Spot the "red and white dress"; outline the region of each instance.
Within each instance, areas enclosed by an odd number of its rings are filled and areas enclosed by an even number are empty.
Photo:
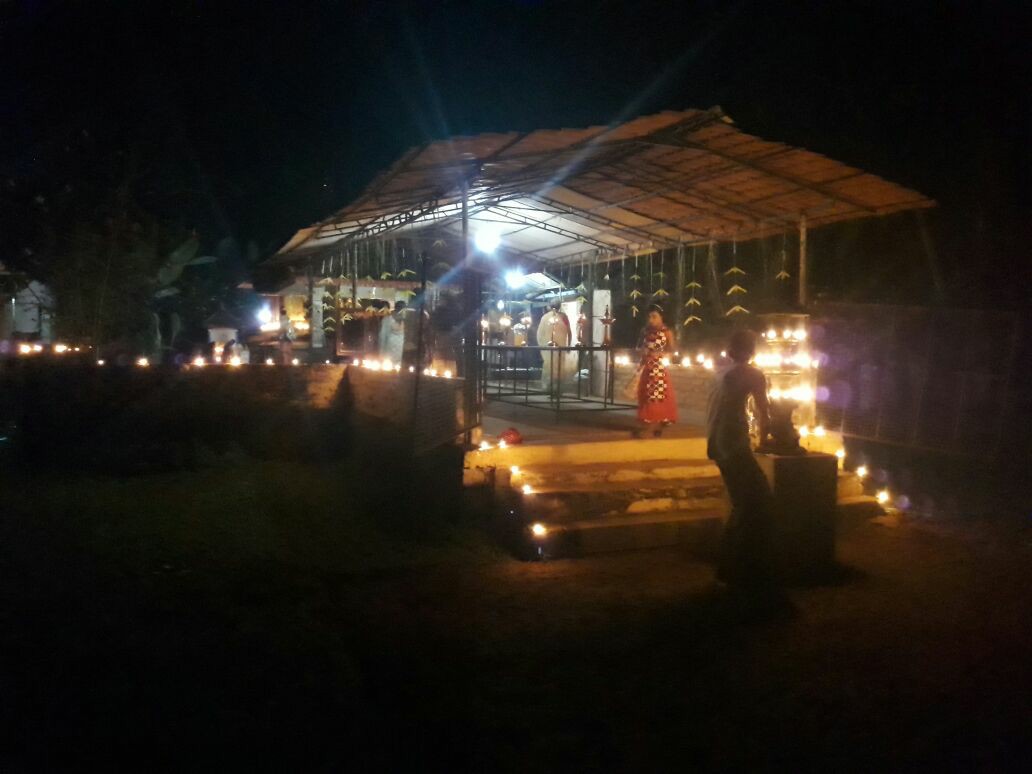
[[[666,328],[657,328],[647,327],[644,333],[643,340],[642,372],[638,388],[638,419],[645,423],[672,423],[677,421],[677,408],[672,384],[667,369],[663,364],[662,359],[668,352],[673,341],[671,332]]]

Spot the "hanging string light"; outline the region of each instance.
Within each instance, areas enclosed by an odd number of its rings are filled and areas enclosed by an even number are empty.
[[[781,258],[781,269],[776,275],[776,279],[781,280],[787,280],[791,278],[791,276],[787,270],[787,264],[786,237],[784,233],[782,235]]]
[[[578,304],[583,304],[588,302],[586,297],[587,291],[584,281],[586,263],[582,261],[579,268],[579,282],[575,289],[578,294],[575,300]]]
[[[660,270],[652,275],[653,278],[658,278],[660,287],[651,293],[652,298],[661,299],[666,297],[670,294],[663,286],[666,277],[665,266],[665,254],[660,252]]]
[[[626,296],[627,294],[627,279],[626,270],[627,254],[626,247],[624,247],[623,254],[620,260],[621,266],[620,265],[621,285],[621,295]]]
[[[683,322],[683,325],[687,327],[693,323],[702,323],[702,318],[696,313],[701,311],[701,303],[697,298],[697,291],[701,289],[702,285],[697,280],[697,268],[696,264],[697,252],[696,247],[692,245],[691,252],[691,281],[686,285],[686,289],[690,291],[690,296],[684,306],[688,311],[688,315]]]
[[[739,267],[737,263],[737,240],[733,240],[732,265],[723,275],[733,277],[734,284],[726,291],[726,295],[735,298],[738,296],[743,296],[748,293],[747,289],[734,280],[739,276],[743,277],[747,276],[747,272]],[[727,311],[725,316],[730,316],[734,314],[748,314],[750,311],[739,303],[736,303]]]
[[[634,262],[634,274],[630,277],[634,285],[629,294],[631,301],[631,309],[632,317],[637,317],[640,312],[637,301],[643,294],[637,285],[641,282],[641,277],[639,273],[639,257],[636,252]]]

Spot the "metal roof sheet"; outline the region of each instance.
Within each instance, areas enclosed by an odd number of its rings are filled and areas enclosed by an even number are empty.
[[[932,206],[936,203],[917,192],[814,152],[755,137],[739,130],[719,108],[707,110],[670,111],[636,118],[614,126],[486,134],[435,141],[411,150],[374,180],[358,199],[324,220],[298,232],[272,260],[291,261],[324,254],[360,240],[387,234],[410,235],[427,231],[451,238],[460,234],[462,189],[468,188],[470,230],[493,229],[501,238],[504,250],[554,263],[577,260],[589,252],[615,255],[711,241],[747,240],[793,230],[804,215],[810,227]]]

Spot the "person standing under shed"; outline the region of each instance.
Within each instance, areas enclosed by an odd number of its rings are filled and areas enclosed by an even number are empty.
[[[673,335],[664,323],[661,307],[654,305],[649,310],[646,325],[642,332],[639,344],[641,353],[640,376],[637,393],[637,418],[644,426],[653,428],[654,436],[659,437],[665,428],[677,420],[677,405],[668,369],[668,361],[664,362],[673,348]],[[635,435],[642,434],[639,429]]]
[[[707,429],[707,454],[718,466],[731,502],[731,512],[724,529],[717,571],[717,578],[731,586],[760,590],[774,581],[772,555],[772,494],[767,480],[754,457],[750,444],[747,410],[747,399],[753,398],[760,443],[764,442],[769,431],[769,407],[765,374],[749,362],[755,354],[755,339],[751,331],[743,330],[733,332],[726,351],[733,364],[718,373],[709,399]]]

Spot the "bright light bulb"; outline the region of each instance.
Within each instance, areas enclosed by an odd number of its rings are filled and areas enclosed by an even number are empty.
[[[703,365],[706,370],[714,370],[714,361],[711,359],[706,359]]]
[[[271,366],[275,364],[273,358],[268,358],[264,361],[267,366]]]
[[[452,371],[450,370],[445,370],[443,374],[444,378],[449,379],[453,378],[452,377]]]
[[[843,447],[836,450],[835,455],[839,460],[844,460],[846,453]]]
[[[533,488],[528,484],[524,484],[522,487],[522,493],[528,495],[533,493]]]
[[[145,367],[149,366],[149,359],[145,357],[141,357],[136,360],[136,365],[140,367]]]
[[[777,331],[772,328],[766,332],[766,338],[773,341],[777,336]]]
[[[381,364],[382,370],[392,370],[393,365],[391,360],[388,358],[384,358]]]
[[[499,245],[501,241],[501,237],[496,230],[487,228],[481,228],[474,236],[474,243],[477,250],[483,253],[488,254],[493,253]]]
[[[814,428],[814,435],[818,437],[824,437],[826,434],[826,429],[821,425],[819,425]]]
[[[507,445],[506,441],[502,440],[501,439],[498,443],[498,448],[500,449],[504,449],[508,446]]]
[[[293,366],[299,366],[300,362],[298,358],[293,358],[291,362]]]
[[[691,361],[689,357],[685,357],[681,359],[681,366],[684,367],[690,367],[691,365]]]
[[[193,358],[192,364],[197,367],[203,367],[207,364],[204,358],[200,356]]]
[[[410,374],[411,373],[414,373],[415,369],[414,366],[409,366],[408,370]]]
[[[97,360],[97,366],[101,366],[105,365],[105,360],[101,359]]]
[[[665,367],[669,367],[671,363],[671,362],[669,357],[665,357],[661,358],[661,364]]]
[[[534,523],[531,528],[531,531],[534,536],[538,538],[546,537],[548,531],[546,526],[540,523]],[[531,493],[526,491],[530,487],[525,487],[525,493]]]
[[[805,330],[801,328],[796,330],[793,334],[793,338],[798,341],[803,341],[807,339],[807,334]]]
[[[229,361],[229,365],[232,367],[239,367],[242,362],[241,358],[238,356],[232,356]]]
[[[61,343],[54,345],[53,349],[56,354],[61,354],[65,352],[69,349],[68,345]]]
[[[271,322],[272,318],[272,314],[271,309],[267,306],[263,306],[257,313],[257,318],[260,323],[265,324]]]
[[[867,465],[861,465],[856,468],[855,472],[858,478],[862,479],[867,476],[869,471]]]
[[[889,502],[890,498],[890,494],[887,489],[883,489],[877,492],[876,497],[878,503],[883,505]]]
[[[801,438],[805,438],[809,436],[810,431],[808,426],[804,425],[799,428],[798,432],[800,437]]]
[[[520,474],[520,469],[518,465],[512,465],[510,468],[511,475],[515,476]]]
[[[700,364],[704,363],[706,359],[704,355],[702,353],[698,353],[696,357],[696,362]]]
[[[28,344],[21,344],[17,347],[20,354],[29,354],[33,351],[33,347]]]
[[[519,289],[525,284],[526,278],[519,270],[510,270],[505,273],[505,281],[509,288],[514,289]]]
[[[492,448],[490,443],[486,441],[481,441],[479,445],[479,450],[484,451],[489,450]]]

